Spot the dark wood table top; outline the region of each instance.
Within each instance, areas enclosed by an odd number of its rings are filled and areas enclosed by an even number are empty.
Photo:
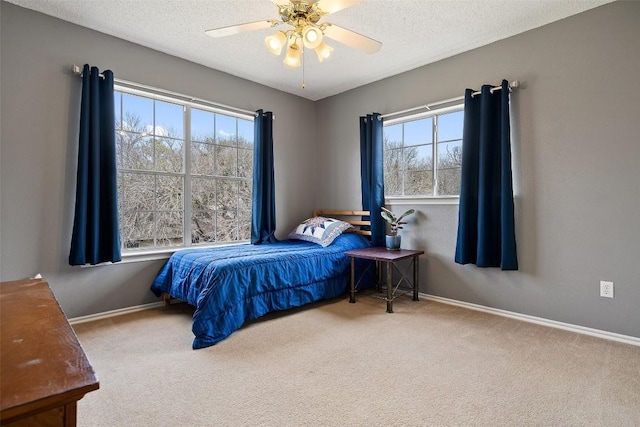
[[[0,420],[4,421],[30,413],[35,413],[70,402],[77,401],[88,392],[99,388],[99,382],[74,332],[45,280],[35,279],[0,283],[0,378]]]
[[[361,258],[379,261],[389,262],[393,262],[423,254],[425,252],[421,250],[409,250],[405,249],[395,250],[388,250],[384,247],[371,247],[368,248],[353,250],[345,252],[345,255],[356,258]]]

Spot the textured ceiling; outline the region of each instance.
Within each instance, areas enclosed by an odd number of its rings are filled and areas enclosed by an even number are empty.
[[[335,41],[328,41],[335,49],[331,58],[323,63],[318,62],[313,52],[305,52],[304,78],[307,88],[301,89],[303,70],[286,68],[282,62],[283,57],[276,57],[267,51],[263,39],[276,31],[267,29],[215,39],[204,34],[205,30],[248,22],[279,18],[276,6],[269,0],[5,0],[11,3],[34,10],[265,85],[313,100],[320,99],[485,45],[607,3],[613,0],[364,0],[359,4],[324,17],[320,22],[331,22],[382,42],[383,48],[376,54],[368,55]]]

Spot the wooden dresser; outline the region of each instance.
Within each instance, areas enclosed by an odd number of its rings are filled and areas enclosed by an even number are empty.
[[[76,404],[86,393],[99,388],[99,382],[73,330],[67,320],[46,281],[36,279],[0,283],[0,426],[76,426]]]

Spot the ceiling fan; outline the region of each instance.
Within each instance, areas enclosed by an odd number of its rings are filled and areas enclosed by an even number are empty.
[[[278,8],[279,20],[265,20],[218,28],[205,31],[211,37],[223,37],[250,31],[276,27],[284,25],[283,29],[264,39],[269,51],[275,55],[280,55],[286,44],[285,66],[298,67],[302,64],[302,53],[304,48],[314,50],[320,62],[327,60],[334,49],[324,41],[325,37],[329,38],[369,54],[377,53],[382,46],[381,42],[328,22],[319,22],[322,17],[338,11],[358,4],[363,0],[288,0],[271,0]]]

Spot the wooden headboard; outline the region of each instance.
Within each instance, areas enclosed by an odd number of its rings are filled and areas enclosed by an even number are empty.
[[[345,231],[367,236],[371,236],[371,231],[361,229],[362,226],[370,226],[371,222],[367,220],[362,220],[361,217],[370,215],[370,211],[340,210],[314,210],[313,215],[316,216],[321,216],[335,218],[349,223],[355,227]]]

